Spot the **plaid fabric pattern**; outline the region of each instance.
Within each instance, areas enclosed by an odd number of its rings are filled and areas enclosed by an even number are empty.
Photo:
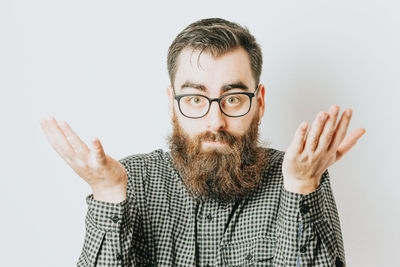
[[[259,187],[250,195],[234,203],[226,204],[210,200],[204,201],[191,197],[186,190],[179,174],[172,166],[171,154],[160,149],[147,154],[131,155],[120,160],[128,174],[127,199],[120,203],[108,203],[97,201],[90,195],[86,198],[88,210],[85,222],[86,226],[86,233],[82,251],[76,266],[299,266],[345,266],[345,256],[339,219],[330,184],[328,170],[322,175],[319,189],[307,195],[298,194],[284,190],[281,166],[285,152],[270,148],[264,151],[269,154],[269,165],[263,174],[264,179]]]

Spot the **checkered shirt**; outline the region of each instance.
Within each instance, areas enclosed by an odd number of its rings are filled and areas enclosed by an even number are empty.
[[[286,191],[283,187],[282,162],[285,152],[269,148],[264,151],[269,154],[269,164],[263,174],[262,184],[251,194],[234,203],[223,203],[211,200],[203,201],[193,197],[186,191],[180,175],[172,165],[172,159],[169,152],[157,150],[147,154],[132,155],[119,160],[128,172],[127,199],[119,203],[108,203],[94,200],[92,194],[87,197],[88,210],[85,221],[86,231],[83,248],[76,266],[262,266],[345,266],[345,257],[339,218],[327,170],[323,173],[318,189],[306,195]]]

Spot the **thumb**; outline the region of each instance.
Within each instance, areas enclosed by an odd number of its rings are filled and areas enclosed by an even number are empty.
[[[295,153],[297,154],[302,152],[304,147],[305,137],[308,126],[308,123],[306,122],[302,122],[298,127],[293,138],[289,148]]]
[[[95,137],[91,138],[91,140],[92,145],[93,149],[93,150],[95,153],[95,157],[97,161],[101,164],[105,164],[106,162],[106,155],[105,155],[103,147],[99,139]]]
[[[358,140],[366,131],[364,128],[360,128],[355,130],[354,130],[348,135],[347,135],[339,146],[336,153],[336,161],[337,161],[341,158],[355,145]]]

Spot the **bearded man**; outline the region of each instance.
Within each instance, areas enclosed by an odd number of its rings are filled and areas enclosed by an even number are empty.
[[[329,180],[328,168],[350,150],[365,131],[362,127],[345,136],[351,117],[351,109],[344,110],[336,128],[340,108],[334,104],[328,112],[319,112],[309,131],[306,121],[300,124],[286,152],[260,145],[258,129],[265,110],[265,88],[260,82],[262,63],[261,49],[247,28],[223,19],[211,18],[197,21],[186,27],[171,44],[168,55],[168,68],[171,84],[167,89],[169,112],[173,125],[173,132],[168,138],[170,151],[157,150],[148,154],[132,155],[117,161],[105,154],[98,138],[92,140],[92,150],[75,134],[66,122],[59,123],[52,117],[41,120],[42,129],[52,146],[74,170],[91,186],[93,193],[87,197],[86,235],[78,266],[301,266],[345,266],[345,256],[339,219]]]

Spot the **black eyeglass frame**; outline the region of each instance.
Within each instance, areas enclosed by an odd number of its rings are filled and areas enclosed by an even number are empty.
[[[250,111],[252,104],[252,100],[254,96],[256,96],[259,86],[258,84],[254,92],[238,92],[228,93],[223,95],[218,98],[208,98],[207,96],[199,94],[187,94],[175,95],[175,90],[174,93],[174,99],[177,100],[179,109],[182,115],[188,118],[194,119],[198,119],[203,117],[207,115],[211,107],[212,102],[217,102],[221,112],[225,115],[229,117],[240,117],[244,116]],[[241,115],[234,116],[226,114],[223,110],[220,103],[223,98],[230,95],[235,95],[237,94],[241,94],[246,95],[249,97],[250,101],[249,110],[248,108],[247,112]],[[208,109],[205,114],[201,116],[195,117],[188,116],[183,113],[180,104],[181,97],[182,98],[186,96],[199,96],[203,97],[207,99],[209,103]]]

